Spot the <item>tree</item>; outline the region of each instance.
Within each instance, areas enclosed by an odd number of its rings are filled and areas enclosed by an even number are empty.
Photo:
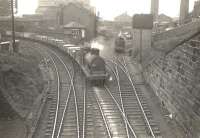
[[[8,5],[10,5],[8,0],[0,0],[0,16],[6,16],[10,15],[10,6]]]

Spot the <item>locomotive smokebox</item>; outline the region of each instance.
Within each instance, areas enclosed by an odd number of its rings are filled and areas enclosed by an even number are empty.
[[[100,50],[96,48],[91,48],[91,55],[98,55],[99,57]]]

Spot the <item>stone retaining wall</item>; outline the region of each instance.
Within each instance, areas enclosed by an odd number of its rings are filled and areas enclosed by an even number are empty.
[[[192,45],[188,42],[178,47],[164,57],[164,56],[155,60],[149,65],[144,69],[144,75],[146,80],[150,85],[153,89],[162,102],[173,116],[173,117],[184,129],[186,133],[195,138],[199,135],[200,129],[200,71],[200,45]]]
[[[188,39],[196,34],[200,32],[200,19],[198,19],[196,20],[191,22],[187,24],[180,26],[176,28],[175,29],[160,33],[157,34],[152,37],[153,47],[157,49],[162,51],[167,52],[174,48],[179,44]]]

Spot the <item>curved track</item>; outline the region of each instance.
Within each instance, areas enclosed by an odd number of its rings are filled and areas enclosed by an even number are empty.
[[[62,56],[58,55],[57,53],[53,51],[48,48],[39,48],[41,52],[45,53],[48,64],[53,67],[54,74],[52,74],[53,78],[51,84],[51,91],[48,96],[48,98],[51,102],[49,110],[49,117],[47,121],[47,125],[45,135],[45,137],[57,138],[62,137],[71,137],[75,138],[84,137],[88,138],[99,137],[112,137],[110,128],[108,125],[102,104],[101,103],[96,95],[94,95],[93,91],[90,89],[92,86],[86,88],[87,82],[86,82],[82,72],[78,66],[75,62],[64,61]]]
[[[55,52],[48,48],[44,48],[38,47],[36,47],[40,49],[39,53],[40,52],[47,56],[46,57],[48,64],[54,69],[51,73],[51,79],[52,77],[51,84],[50,92],[48,95],[48,100],[50,100],[50,106],[48,112],[49,117],[48,118],[46,128],[45,137],[50,137],[52,138],[66,136],[64,135],[75,137],[80,137],[80,131],[79,112],[76,92],[74,84],[74,80],[75,76],[73,63],[69,60],[67,61],[62,59],[63,57],[59,55]],[[69,116],[70,118],[67,117],[68,113],[72,114],[74,114]]]
[[[82,71],[77,63],[68,57],[68,61],[63,55],[63,53],[55,52],[50,48],[44,47],[40,48],[40,52],[42,52],[46,55],[47,63],[52,69],[51,75],[52,79],[50,83],[51,89],[48,95],[48,99],[50,102],[50,106],[48,112],[49,117],[48,117],[45,134],[45,137],[58,138],[62,137],[83,138],[92,138],[101,137],[118,138],[155,137],[159,135],[160,133],[152,118],[143,94],[135,85],[131,78],[127,68],[125,60],[121,59],[121,60],[116,59],[115,61],[107,61],[109,70],[113,80],[112,82],[107,81],[107,85],[101,87],[91,86],[91,84],[86,81]]]

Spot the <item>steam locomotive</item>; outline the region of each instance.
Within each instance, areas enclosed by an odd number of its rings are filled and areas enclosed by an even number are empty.
[[[99,49],[87,47],[80,47],[75,45],[73,46],[65,45],[61,48],[64,50],[74,59],[75,59],[78,64],[82,66],[81,67],[85,75],[86,79],[90,82],[97,84],[103,84],[106,79],[107,79],[108,75],[106,70],[105,61],[100,57],[99,53]]]

